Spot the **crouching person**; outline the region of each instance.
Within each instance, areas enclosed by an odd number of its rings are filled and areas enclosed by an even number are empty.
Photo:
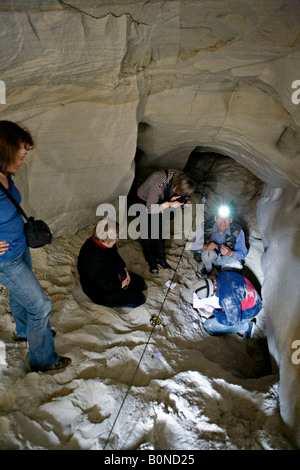
[[[213,317],[206,320],[203,325],[205,329],[209,334],[213,335],[229,333],[241,333],[245,339],[252,337],[254,324],[252,320],[262,309],[262,301],[259,295],[250,281],[241,274],[234,271],[222,271],[215,277],[211,279],[202,279],[197,282],[193,288],[194,292],[199,299],[207,299],[207,305],[203,305],[207,312],[211,313]],[[219,301],[219,309],[209,305],[209,297],[216,296]]]
[[[93,235],[86,240],[79,253],[77,266],[83,291],[94,303],[111,307],[128,307],[133,308],[142,305],[146,300],[142,291],[146,289],[145,281],[142,277],[134,273],[128,272],[125,262],[119,254],[116,243],[119,237],[119,227],[117,223],[105,217],[98,223]]]
[[[204,225],[204,244],[201,239],[202,231],[201,227],[199,227],[193,246],[194,256],[197,261],[203,261],[204,267],[200,274],[208,274],[212,272],[213,266],[218,266],[222,269],[241,270],[243,267],[243,261],[247,255],[247,249],[245,243],[245,237],[244,232],[240,226],[236,223],[230,215],[230,209],[226,206],[221,206],[218,211],[213,220],[206,221]]]

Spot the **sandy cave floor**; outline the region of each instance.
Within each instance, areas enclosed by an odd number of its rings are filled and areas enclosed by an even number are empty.
[[[77,275],[76,264],[79,249],[91,232],[90,226],[75,235],[56,239],[53,244],[32,252],[35,272],[52,303],[51,325],[56,330],[55,345],[59,354],[70,356],[73,362],[64,372],[53,375],[28,372],[27,344],[13,341],[14,323],[9,310],[8,291],[0,287],[0,449],[124,450],[285,449],[293,449],[293,445],[282,433],[277,394],[278,376],[271,364],[265,338],[263,312],[259,319],[254,338],[246,341],[238,335],[210,336],[204,331],[199,315],[191,306],[190,288],[198,277],[199,264],[194,259],[192,252],[184,249],[184,241],[172,240],[166,243],[167,258],[173,270],[160,270],[158,277],[151,275],[146,266],[139,241],[122,241],[118,244],[120,253],[127,262],[128,268],[144,276],[148,286],[146,304],[135,309],[113,309],[93,304],[82,292]],[[255,225],[255,217],[249,215],[250,219],[248,266],[260,281],[259,259],[263,251],[262,241]],[[153,314],[159,314],[163,324],[153,328],[149,320]],[[177,286],[169,290],[165,283],[171,279]],[[208,189],[208,197],[210,190],[218,194],[213,182]],[[125,401],[123,400],[134,375],[134,380]],[[221,161],[213,176],[223,170]]]

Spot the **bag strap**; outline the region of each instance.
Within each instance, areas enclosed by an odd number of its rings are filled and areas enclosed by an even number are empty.
[[[24,218],[29,222],[29,218],[28,217],[24,211],[21,207],[13,197],[10,193],[0,181],[0,187],[7,196],[15,206]]]
[[[173,180],[172,182],[172,177],[171,179],[167,185],[164,191],[164,202],[168,200],[172,186]],[[169,173],[167,169],[163,170],[165,171],[166,178],[168,179]]]

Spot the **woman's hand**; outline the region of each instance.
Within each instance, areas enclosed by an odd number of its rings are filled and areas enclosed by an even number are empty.
[[[176,208],[184,205],[184,203],[177,201],[173,201],[169,202],[169,207],[171,207]]]
[[[203,308],[209,313],[213,313],[214,309],[214,307],[207,305],[203,306]]]
[[[8,250],[9,246],[9,244],[8,243],[4,241],[0,241],[0,255],[2,255]]]
[[[165,201],[167,202],[162,203],[162,208],[165,209],[169,207],[171,207],[176,208],[184,205],[185,204],[178,201],[176,200],[182,196],[173,196],[170,201]]]
[[[122,289],[125,288],[127,288],[129,284],[131,279],[127,269],[126,267],[125,269],[127,276],[124,280],[123,280],[121,285]]]

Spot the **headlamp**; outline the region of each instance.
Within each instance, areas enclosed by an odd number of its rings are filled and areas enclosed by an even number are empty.
[[[228,206],[224,205],[223,205],[219,207],[218,212],[218,216],[221,218],[225,219],[230,217],[230,210]]]

